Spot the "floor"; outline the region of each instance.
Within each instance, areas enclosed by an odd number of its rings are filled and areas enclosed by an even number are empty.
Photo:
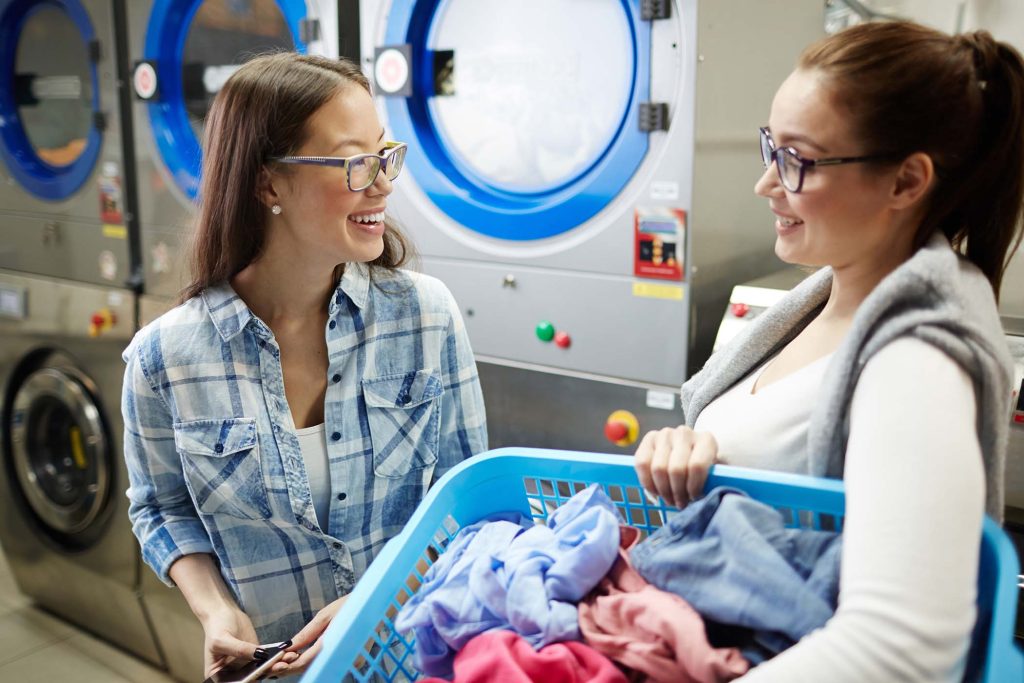
[[[170,677],[133,656],[101,641],[34,606],[17,589],[3,554],[0,549],[0,680],[23,683],[38,683],[67,680],[79,683],[174,683]]]

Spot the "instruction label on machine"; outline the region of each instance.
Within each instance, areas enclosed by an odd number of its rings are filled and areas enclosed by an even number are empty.
[[[635,209],[634,223],[635,231],[635,249],[634,274],[639,277],[683,281],[686,219],[685,210],[665,207],[640,208]]]

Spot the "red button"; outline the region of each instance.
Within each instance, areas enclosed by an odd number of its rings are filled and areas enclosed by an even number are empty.
[[[1024,414],[1016,414],[1014,417],[1014,422],[1024,424]]]
[[[731,303],[731,311],[735,317],[743,318],[749,311],[749,306],[744,303]]]
[[[569,348],[571,344],[571,338],[567,333],[563,332],[557,332],[554,337],[555,344],[561,348]]]
[[[611,442],[615,443],[624,439],[628,436],[629,430],[628,425],[619,421],[610,421],[605,424],[604,430],[606,438]]]

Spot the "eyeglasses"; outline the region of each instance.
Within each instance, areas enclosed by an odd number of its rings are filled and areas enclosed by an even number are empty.
[[[375,182],[379,174],[382,170],[388,180],[395,180],[403,168],[407,147],[406,143],[396,142],[385,142],[385,151],[381,154],[361,154],[348,157],[292,156],[270,158],[270,161],[289,164],[303,164],[338,167],[345,169],[348,189],[354,192],[365,190]]]
[[[798,193],[802,190],[806,169],[810,167],[831,166],[853,163],[897,159],[902,155],[892,153],[853,157],[841,157],[811,160],[804,158],[793,147],[776,148],[768,129],[762,126],[759,130],[761,154],[765,169],[775,162],[780,181],[785,189],[794,193]]]

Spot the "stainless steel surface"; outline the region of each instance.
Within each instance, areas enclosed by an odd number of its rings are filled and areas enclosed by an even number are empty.
[[[204,645],[204,632],[199,622],[176,587],[169,587],[162,583],[147,566],[142,566],[141,586],[143,603],[152,621],[153,632],[167,662],[167,669],[171,676],[184,683],[196,683],[204,679],[203,659]]]
[[[1020,515],[1024,515],[1024,422],[1016,422],[1017,416],[1024,418],[1024,412],[1014,414],[1015,419],[1011,421],[1009,441],[1006,458],[1005,483],[1005,494],[1006,506],[1020,509]],[[1007,341],[1015,361],[1014,390],[1019,392],[1023,388],[1024,376],[1024,333],[1016,334],[1010,334],[1008,329]]]
[[[678,387],[610,382],[604,377],[551,373],[538,366],[500,364],[486,358],[477,360],[486,406],[490,448],[509,446],[543,447],[586,451],[633,454],[639,441],[626,446],[615,446],[604,437],[604,424],[615,410],[628,410],[635,415],[639,423],[638,441],[647,431],[683,424],[679,402]],[[648,407],[655,395],[670,409]]]
[[[121,185],[123,198],[126,184],[133,181],[124,173],[117,69],[111,0],[79,0],[89,18],[99,44],[99,59],[96,64],[100,110],[105,118],[100,154],[88,178],[69,198],[57,201],[44,200],[33,195],[20,185],[8,168],[0,160],[0,268],[104,285],[121,286],[129,279],[132,268],[127,230],[123,224],[105,225],[101,217],[100,178],[108,171]],[[51,55],[55,63],[78,59],[88,46],[52,40],[43,32],[25,40],[45,41],[45,54]]]
[[[134,331],[134,297],[127,291],[65,282],[0,271],[0,287],[23,290],[29,316],[23,320],[0,317],[0,425],[3,466],[0,470],[0,541],[20,590],[42,606],[92,632],[160,666],[163,662],[139,598],[140,554],[127,517],[127,477],[122,456],[121,388],[124,368],[120,355]],[[109,473],[109,489],[101,494],[103,508],[86,516],[94,520],[87,527],[52,525],[46,516],[35,513],[24,490],[31,482],[17,481],[12,451],[13,424],[25,418],[14,401],[21,387],[33,377],[77,377],[83,394],[68,393],[68,412],[73,415],[78,401],[83,407],[92,403],[96,414],[86,421],[101,430],[108,447],[82,451],[78,456],[103,458]],[[113,315],[114,323],[96,337],[89,336],[92,314],[105,310]],[[68,431],[49,434],[49,449],[72,451],[66,457],[75,458]],[[61,399],[60,389],[53,389],[49,399]]]

